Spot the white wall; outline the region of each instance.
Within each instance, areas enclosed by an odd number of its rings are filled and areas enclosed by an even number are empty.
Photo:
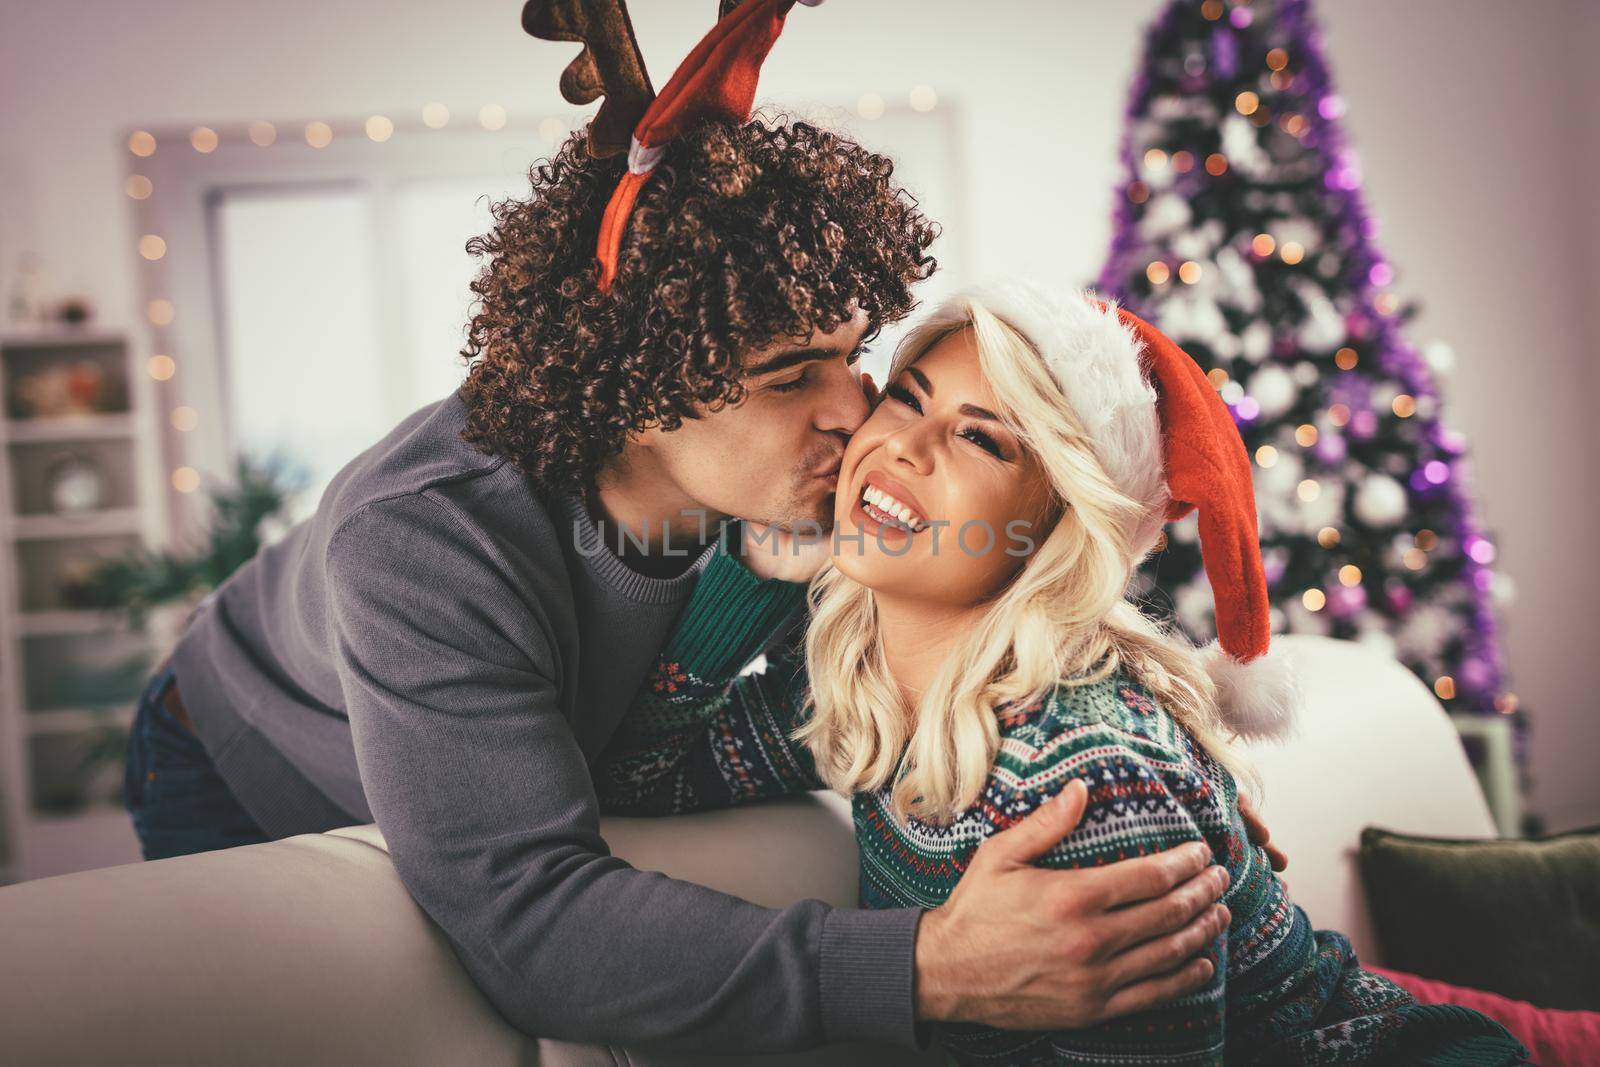
[[[1600,231],[1590,187],[1600,167],[1600,119],[1580,101],[1600,99],[1600,7],[1581,0],[1407,0],[1339,0],[1322,4],[1334,74],[1349,104],[1347,124],[1364,161],[1369,201],[1385,224],[1381,241],[1399,270],[1398,293],[1426,303],[1412,339],[1446,338],[1459,350],[1459,366],[1446,391],[1450,420],[1473,440],[1483,517],[1520,592],[1504,619],[1514,687],[1536,719],[1533,805],[1558,827],[1600,821],[1600,718],[1584,659],[1600,631],[1590,620],[1600,587],[1590,536],[1600,525],[1590,401],[1600,380],[1592,350],[1600,334],[1600,307],[1592,262]],[[272,5],[172,0],[4,0],[0,28],[0,294],[23,246],[43,253],[56,286],[92,295],[106,323],[135,326],[137,298],[122,138],[130,126],[275,120],[287,126],[318,118],[410,113],[437,98],[460,116],[497,101],[515,117],[569,111],[554,88],[569,51],[522,34],[517,0],[448,5],[410,0],[280,0]],[[969,272],[1015,270],[1067,284],[1091,280],[1105,251],[1122,108],[1144,28],[1159,1],[1011,0],[981,6],[955,0],[836,0],[817,10],[798,9],[763,78],[763,100],[848,105],[865,91],[900,100],[913,85],[930,84],[960,110],[969,145]],[[714,15],[715,0],[635,0],[636,25],[658,87]]]

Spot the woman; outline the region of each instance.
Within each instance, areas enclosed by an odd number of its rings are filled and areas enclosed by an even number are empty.
[[[1089,800],[1079,827],[1038,863],[1079,868],[1203,839],[1229,874],[1229,926],[1212,944],[1213,976],[1197,994],[1084,1031],[1028,1032],[954,1022],[938,1034],[957,1063],[1518,1064],[1527,1051],[1492,1019],[1452,1006],[1422,1007],[1395,984],[1360,969],[1346,938],[1314,930],[1244,831],[1237,784],[1251,779],[1226,737],[1280,728],[1295,699],[1292,680],[1266,651],[1266,605],[1246,456],[1225,409],[1190,358],[1146,323],[1081,293],[1058,302],[1019,285],[952,300],[912,333],[898,351],[881,402],[844,453],[830,566],[813,581],[803,660],[797,638],[775,649],[765,673],[734,676],[763,635],[739,634],[717,649],[702,636],[732,600],[756,595],[761,584],[726,559],[713,564],[653,678],[658,712],[629,720],[596,778],[607,811],[668,813],[822,786],[851,797],[861,861],[862,907],[937,906],[961,892],[961,873],[982,858],[981,844],[1081,779]],[[1124,596],[1165,522],[1199,504],[1205,564],[1217,597],[1221,646],[1200,650],[1152,625]]]

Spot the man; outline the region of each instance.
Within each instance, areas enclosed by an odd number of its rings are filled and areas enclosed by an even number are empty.
[[[869,412],[857,364],[864,340],[911,309],[911,286],[931,273],[934,229],[890,178],[891,162],[840,136],[802,124],[709,124],[682,136],[637,201],[609,291],[597,287],[593,239],[623,164],[589,157],[581,131],[533,174],[531,196],[495,205],[495,228],[468,246],[489,260],[472,287],[480,300],[468,334],[469,375],[459,392],[414,413],[338,473],[314,514],[220,585],[173,652],[167,704],[185,714],[233,802],[270,839],[376,820],[406,887],[446,934],[475,983],[512,1024],[533,1035],[713,1052],[795,1050],[853,1038],[927,1047],[925,1020],[959,1017],[1019,1028],[1083,1026],[1173,997],[1204,982],[1210,963],[1191,959],[1226,916],[1212,905],[1224,886],[1197,847],[1086,872],[1033,869],[1028,860],[1073,829],[1074,811],[1044,811],[1014,829],[1006,861],[970,874],[969,908],[941,914],[938,938],[923,937],[922,909],[840,910],[810,899],[776,910],[624,864],[601,840],[592,770],[717,546],[720,521],[736,516],[782,529],[829,516],[832,478],[847,438]],[[997,973],[1033,975],[1033,996],[1023,1003],[991,983]],[[206,817],[172,793],[160,823]]]

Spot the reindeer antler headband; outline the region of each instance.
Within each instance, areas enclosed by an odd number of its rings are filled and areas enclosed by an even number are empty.
[[[786,16],[796,0],[721,0],[718,21],[679,66],[659,95],[654,94],[623,0],[528,0],[521,15],[524,31],[540,39],[582,42],[585,47],[561,75],[562,97],[574,104],[588,104],[602,95],[606,98],[590,127],[589,152],[597,157],[628,151],[628,169],[610,199],[601,224],[596,253],[601,268],[599,288],[607,291],[615,277],[621,240],[635,200],[673,138],[705,120],[748,121],[762,63],[781,32]],[[797,0],[810,7],[823,0]]]

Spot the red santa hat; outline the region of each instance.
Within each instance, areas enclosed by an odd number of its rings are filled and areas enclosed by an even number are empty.
[[[722,0],[718,22],[681,63],[659,95],[653,96],[622,0],[529,0],[523,10],[523,26],[530,34],[549,39],[582,41],[587,47],[562,76],[562,93],[570,102],[586,103],[603,94],[608,98],[591,131],[590,150],[598,155],[616,151],[615,136],[620,120],[643,107],[628,144],[628,168],[609,201],[598,235],[596,255],[600,266],[599,289],[607,291],[615,277],[620,246],[634,202],[673,139],[699,123],[721,119],[739,124],[749,120],[761,67],[796,0]],[[823,0],[798,0],[807,6],[818,6]]]
[[[1145,517],[1134,537],[1141,558],[1156,545],[1162,526],[1197,512],[1204,569],[1213,591],[1218,639],[1206,648],[1208,672],[1218,687],[1219,708],[1225,725],[1243,736],[1282,737],[1291,731],[1301,700],[1293,671],[1284,653],[1270,651],[1269,602],[1261,557],[1250,460],[1230,413],[1202,369],[1178,344],[1135,314],[1089,292],[1072,292],[1059,300],[1027,282],[1005,281],[973,290],[970,296],[1030,340],[1088,434],[1095,456],[1118,487],[1146,506]]]

